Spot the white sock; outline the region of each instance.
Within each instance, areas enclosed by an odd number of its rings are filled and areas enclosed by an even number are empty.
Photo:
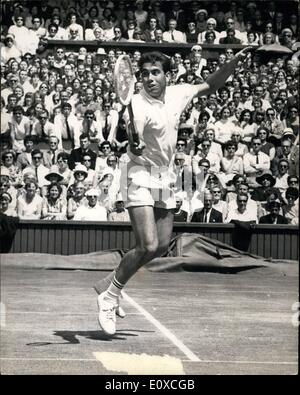
[[[117,302],[121,294],[121,292],[124,286],[124,284],[121,284],[116,278],[116,276],[114,276],[114,278],[108,288],[106,292],[108,298],[112,299]]]

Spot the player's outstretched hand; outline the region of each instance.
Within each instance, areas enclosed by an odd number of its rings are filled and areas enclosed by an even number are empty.
[[[130,150],[133,154],[138,156],[142,155],[143,149],[145,148],[145,144],[141,142],[139,144],[135,142],[131,144],[130,145]]]
[[[235,57],[242,61],[245,61],[248,56],[254,52],[258,48],[251,46],[247,46],[249,47],[244,48],[240,51],[236,53]]]

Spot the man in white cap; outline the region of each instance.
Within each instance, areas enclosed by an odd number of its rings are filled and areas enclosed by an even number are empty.
[[[75,213],[75,214],[73,219],[79,221],[107,221],[107,212],[105,208],[98,203],[99,191],[93,188],[88,190],[85,194],[86,197],[88,201],[88,205],[87,206],[83,205],[79,206]]]

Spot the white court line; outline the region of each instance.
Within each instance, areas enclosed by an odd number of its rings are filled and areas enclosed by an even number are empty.
[[[123,291],[122,290],[123,297],[124,299],[137,309],[140,313],[144,315],[148,321],[149,321],[166,337],[179,349],[187,356],[190,361],[196,362],[200,362],[200,359],[187,347],[170,331],[157,320],[148,312],[142,307],[137,303]]]

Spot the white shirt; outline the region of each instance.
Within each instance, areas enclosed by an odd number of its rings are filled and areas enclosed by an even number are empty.
[[[266,154],[262,152],[259,152],[258,155],[254,155],[253,153],[249,152],[244,155],[243,161],[244,169],[245,173],[250,175],[259,171],[268,170],[270,169],[270,157]],[[258,164],[257,161],[257,157],[258,159]]]
[[[106,208],[98,204],[97,204],[93,207],[89,206],[79,206],[76,211],[73,219],[79,221],[107,221],[107,213]]]
[[[258,222],[257,217],[257,213],[255,213],[251,210],[247,208],[245,212],[244,213],[240,213],[237,209],[230,210],[227,217],[225,221],[226,223],[230,223],[232,219],[233,220],[236,220],[244,222],[253,221],[256,223]]]
[[[171,42],[184,43],[186,42],[184,34],[181,31],[175,30],[173,32],[169,31],[165,31],[163,34],[163,41],[173,43]],[[174,40],[172,37],[173,34]]]
[[[177,137],[177,133],[180,115],[198,91],[198,87],[187,84],[166,87],[166,92],[164,102],[151,97],[143,90],[138,94],[133,96],[132,103],[136,128],[139,134],[141,142],[145,142],[145,148],[142,156],[137,156],[128,150],[128,155],[134,163],[144,166],[165,167],[169,167],[176,147]]]
[[[57,134],[60,138],[59,148],[62,148],[62,140],[67,140],[68,136],[65,116],[62,114],[57,114],[54,119],[54,128]],[[79,122],[74,114],[70,114],[67,119],[70,130],[71,135],[73,139],[74,144],[74,148],[79,148],[80,144],[80,140],[79,138],[80,134],[79,129]]]

